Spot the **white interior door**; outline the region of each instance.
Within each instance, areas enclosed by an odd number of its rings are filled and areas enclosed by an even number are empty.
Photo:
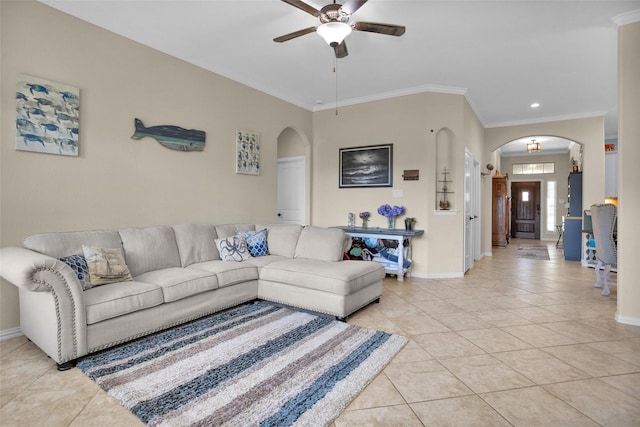
[[[464,192],[464,266],[465,272],[472,268],[474,264],[476,249],[477,229],[479,225],[478,210],[478,194],[477,194],[479,175],[479,168],[478,163],[469,151],[465,151],[465,169]]]
[[[278,159],[277,164],[277,196],[278,222],[282,223],[297,224],[304,225],[305,221],[305,157],[290,157]]]

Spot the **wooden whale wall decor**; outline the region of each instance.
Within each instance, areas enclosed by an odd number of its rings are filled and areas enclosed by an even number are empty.
[[[205,132],[200,130],[186,129],[177,126],[165,125],[146,127],[140,119],[135,118],[135,131],[131,138],[137,140],[147,136],[154,138],[162,145],[170,149],[181,151],[203,151],[205,144]]]

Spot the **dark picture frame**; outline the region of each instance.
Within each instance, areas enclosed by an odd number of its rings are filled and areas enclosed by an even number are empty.
[[[379,145],[345,148],[339,149],[339,188],[393,187],[393,144],[383,144]]]

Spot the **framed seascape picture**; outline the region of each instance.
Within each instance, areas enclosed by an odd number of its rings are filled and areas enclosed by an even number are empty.
[[[392,187],[393,167],[393,144],[347,148],[339,149],[339,188],[380,187]]]
[[[72,156],[78,156],[79,102],[79,89],[74,87],[49,81],[24,74],[18,74],[16,93],[16,133],[15,146],[16,150]]]
[[[236,129],[236,173],[241,174],[260,175],[260,147],[259,134],[251,131]]]

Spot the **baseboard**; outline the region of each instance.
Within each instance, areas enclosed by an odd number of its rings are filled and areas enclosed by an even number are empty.
[[[21,336],[24,335],[19,327],[15,327],[17,328],[13,328],[0,331],[0,341],[3,341]]]
[[[415,273],[411,273],[411,277],[425,279],[438,279],[455,278],[459,278],[464,277],[464,273],[458,273],[452,272],[454,273],[439,273],[431,274]]]
[[[623,316],[616,312],[615,316],[615,320],[620,323],[635,326],[640,326],[640,318],[631,317]]]
[[[493,253],[491,252],[486,252],[485,251],[484,256],[487,256],[492,257]]]

